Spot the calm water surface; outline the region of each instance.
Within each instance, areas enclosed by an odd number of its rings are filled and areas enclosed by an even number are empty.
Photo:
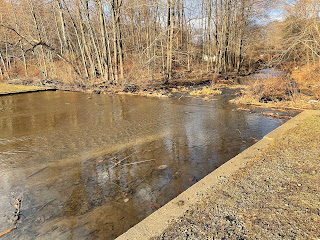
[[[234,106],[227,103],[228,95],[218,96],[214,102],[204,102],[190,98],[172,99],[150,99],[132,96],[85,95],[80,93],[62,92],[57,91],[5,96],[0,97],[0,232],[13,227],[12,221],[14,214],[13,202],[15,198],[23,196],[22,214],[17,229],[4,236],[4,239],[113,239],[121,234],[228,160],[253,144],[255,139],[259,139],[282,124],[281,120],[264,117],[259,114],[235,111]]]

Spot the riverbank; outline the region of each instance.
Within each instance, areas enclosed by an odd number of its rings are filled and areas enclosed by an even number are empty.
[[[8,84],[0,83],[0,95],[6,95],[24,93],[34,92],[50,90],[54,90],[54,88],[47,88],[35,86],[31,86],[19,85]]]
[[[198,183],[194,185],[175,199],[123,235],[118,239],[205,239],[209,238],[228,239],[264,239],[268,238],[275,239],[292,238],[315,239],[319,237],[320,231],[318,227],[320,223],[319,177],[320,135],[320,111],[305,111],[268,135],[265,138],[219,168]]]
[[[189,96],[189,93],[194,93],[200,89],[206,88],[203,94],[194,94],[193,97],[202,98],[207,101],[210,97],[221,93],[213,90],[220,90],[215,87],[212,84],[216,77],[214,73],[203,73],[200,71],[194,71],[192,72],[182,72],[176,76],[166,84],[162,78],[157,78],[134,83],[111,84],[97,81],[68,82],[61,80],[22,79],[12,79],[6,82],[15,85],[21,85],[33,87],[34,86],[48,88],[54,88],[63,91],[69,91],[93,94],[106,94],[111,95],[115,94],[122,95],[132,95],[155,98],[167,98],[176,96],[181,97]],[[230,78],[236,77],[235,75],[231,75]]]
[[[240,107],[247,108],[260,108],[277,110],[282,111],[286,111],[295,110],[299,111],[308,110],[320,110],[320,104],[319,97],[313,94],[304,93],[300,92],[295,93],[293,97],[284,98],[278,99],[264,100],[263,98],[256,94],[250,88],[250,86],[241,86],[237,94],[238,96],[231,100],[230,99],[230,103],[235,104]],[[277,91],[275,89],[271,91]]]
[[[103,90],[87,88],[80,88],[76,86],[65,86],[57,83],[43,84],[39,81],[39,86],[27,85],[19,85],[22,84],[32,84],[18,80],[11,81],[9,84],[0,83],[0,95],[5,95],[52,90],[57,90],[75,92],[79,92],[89,94],[123,95],[132,96],[138,96],[150,98],[175,98],[179,99],[184,98],[189,98],[198,99],[206,102],[209,101],[217,101],[218,94],[225,96],[229,99],[234,99],[241,90],[245,88],[245,85],[235,84],[231,84],[234,82],[227,80],[214,84],[207,79],[201,79],[204,81],[191,82],[193,81],[185,81],[175,82],[165,85],[160,83],[143,87],[133,85],[121,86],[109,86]],[[257,112],[264,116],[283,119],[289,119],[298,113],[300,109],[286,109],[282,112],[277,109],[275,109],[277,113],[270,107],[262,107],[259,109],[252,107],[240,105],[233,111],[246,111],[250,113],[254,113]]]
[[[287,70],[267,69],[262,71],[245,84],[239,92],[237,97],[229,102],[239,105],[253,107],[285,110],[305,110],[309,109],[318,110],[320,109],[320,93],[319,70],[312,71],[306,66],[298,68],[288,68]]]
[[[201,99],[205,101],[215,101],[215,96],[232,91],[233,98],[230,103],[237,105],[239,110],[249,110],[253,112],[259,109],[275,110],[285,112],[292,111],[315,110],[320,109],[319,95],[320,93],[320,87],[317,81],[308,80],[306,83],[297,77],[301,75],[294,72],[289,76],[287,71],[276,69],[262,69],[250,75],[241,75],[232,74],[218,77],[213,73],[206,73],[196,72],[181,74],[171,81],[165,84],[161,79],[147,81],[143,85],[136,84],[125,84],[115,85],[96,82],[67,84],[59,80],[26,80],[20,79],[10,80],[8,83],[29,86],[33,85],[38,87],[53,88],[64,91],[72,91],[92,94],[125,95],[130,95],[154,98],[161,98],[178,97],[176,98],[188,97]]]

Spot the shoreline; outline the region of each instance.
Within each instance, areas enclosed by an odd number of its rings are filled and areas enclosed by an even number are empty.
[[[178,232],[177,228],[171,226],[171,224],[179,224],[190,211],[198,206],[199,202],[207,199],[211,196],[211,192],[217,190],[222,186],[226,187],[228,182],[235,175],[239,175],[245,169],[253,165],[255,161],[253,159],[260,155],[276,141],[280,139],[294,129],[311,117],[320,117],[320,111],[308,110],[310,111],[305,111],[281,126],[267,135],[261,140],[220,167],[181,194],[161,208],[139,223],[117,238],[117,240],[128,239],[147,239],[156,238],[160,239],[165,236],[170,237],[170,235],[165,235],[167,231]],[[173,237],[167,239],[175,239],[176,235]]]
[[[12,84],[6,84],[0,83],[0,96],[12,95],[19,94],[30,93],[34,92],[47,91],[55,91],[58,89],[52,88],[41,87],[35,86],[18,85]]]
[[[253,112],[262,109],[268,111],[291,112],[289,111],[301,112],[305,110],[319,110],[317,106],[307,104],[295,106],[293,101],[273,103],[275,102],[261,103],[244,103],[237,101],[239,94],[248,86],[234,83],[226,83],[223,81],[213,85],[206,81],[191,85],[190,86],[190,81],[186,87],[184,84],[178,85],[177,83],[169,85],[161,84],[142,87],[134,85],[114,87],[116,86],[110,86],[106,89],[85,89],[74,86],[51,85],[45,86],[13,84],[15,83],[6,84],[0,83],[0,96],[45,91],[61,91],[78,92],[88,94],[124,95],[131,96],[138,96],[150,98],[177,98],[188,97],[198,99],[205,101],[215,101],[215,96],[222,94],[227,90],[233,90],[234,99],[229,100],[230,103],[235,105],[239,111],[243,110],[245,111],[249,110]],[[198,92],[205,88],[210,89],[215,93],[211,94],[192,94],[192,92]],[[5,85],[6,87],[10,86],[13,90],[2,91],[1,86]]]

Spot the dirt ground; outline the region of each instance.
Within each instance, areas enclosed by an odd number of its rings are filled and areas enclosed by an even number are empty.
[[[276,140],[251,161],[244,169],[240,170],[216,190],[212,190],[209,196],[196,205],[192,206],[183,217],[176,219],[162,234],[154,239],[320,239],[320,135],[320,116],[315,116],[306,120],[297,127],[289,131],[282,137]]]

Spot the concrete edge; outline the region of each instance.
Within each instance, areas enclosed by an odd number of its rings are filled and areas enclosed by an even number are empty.
[[[304,120],[312,116],[320,116],[320,110],[306,110],[290,120],[264,137],[263,139],[244,151],[221,166],[208,175],[197,183],[192,186],[162,207],[123,234],[117,238],[117,240],[132,239],[149,239],[160,235],[169,225],[172,220],[183,215],[190,206],[195,204],[207,195],[208,190],[216,188],[222,183],[228,180],[228,178],[240,169],[245,167],[252,157],[268,146],[275,139],[280,137],[289,130],[295,127]]]

